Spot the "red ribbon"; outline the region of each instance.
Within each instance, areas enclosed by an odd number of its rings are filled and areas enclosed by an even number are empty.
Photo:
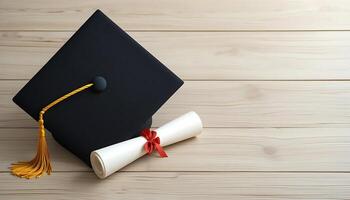
[[[160,157],[168,157],[167,155],[160,144],[160,139],[157,135],[156,131],[152,131],[149,129],[145,129],[141,132],[141,136],[143,136],[147,141],[144,146],[144,148],[148,155],[150,155],[155,149],[157,150]]]

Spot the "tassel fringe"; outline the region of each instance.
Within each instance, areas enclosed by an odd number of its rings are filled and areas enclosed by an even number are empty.
[[[35,158],[30,161],[26,162],[23,162],[13,163],[11,167],[10,168],[12,172],[13,175],[23,178],[31,179],[32,178],[37,178],[41,176],[46,172],[49,176],[52,170],[50,162],[50,158],[49,154],[48,147],[46,140],[44,124],[43,119],[39,119],[39,139],[37,149],[37,153],[35,157]]]

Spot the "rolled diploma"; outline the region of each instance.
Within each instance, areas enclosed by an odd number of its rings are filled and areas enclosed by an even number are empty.
[[[139,158],[145,154],[144,145],[147,141],[144,137],[140,136],[126,141],[93,151],[90,155],[90,161],[94,171],[99,178],[103,179]],[[156,129],[157,135],[160,139],[160,143],[162,147],[196,136],[200,134],[202,130],[202,123],[200,118],[195,112],[191,111],[179,117]]]

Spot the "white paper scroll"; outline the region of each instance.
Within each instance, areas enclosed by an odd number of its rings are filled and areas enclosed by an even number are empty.
[[[146,140],[144,137],[140,136],[123,142],[93,151],[90,155],[90,161],[92,165],[94,171],[99,178],[103,179],[139,158],[145,154],[144,147]],[[195,136],[200,134],[202,130],[202,123],[200,117],[196,113],[192,111],[187,113],[156,129],[157,135],[160,139],[160,143],[163,147]]]

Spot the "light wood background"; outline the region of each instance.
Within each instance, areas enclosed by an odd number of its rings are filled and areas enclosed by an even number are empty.
[[[180,199],[350,199],[350,1],[344,0],[150,0],[64,0],[56,1],[34,0],[29,1],[11,0],[0,0],[0,199]],[[11,98],[48,60],[98,7],[172,70],[185,80],[185,84],[154,117],[154,126],[158,126],[190,110],[196,111],[202,117],[205,127],[201,136],[166,148],[169,158],[144,157],[105,180],[99,180],[90,169],[49,137],[48,141],[54,168],[54,174],[35,180],[23,180],[10,175],[8,167],[11,162],[32,158],[35,151],[36,137],[36,123],[12,102]]]

